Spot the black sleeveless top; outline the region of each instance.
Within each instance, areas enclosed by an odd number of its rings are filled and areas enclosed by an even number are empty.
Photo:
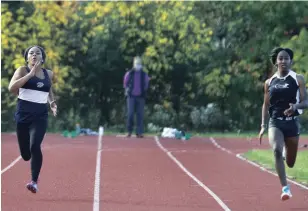
[[[19,89],[18,100],[15,115],[15,121],[20,122],[27,123],[39,118],[48,118],[48,106],[47,106],[49,91],[51,87],[51,82],[48,74],[46,69],[43,69],[44,79],[41,79],[35,76],[31,78]],[[27,67],[27,73],[31,70]]]
[[[277,73],[272,76],[269,81],[269,99],[270,103],[269,110],[269,114],[271,118],[285,117],[284,113],[283,112],[290,107],[289,103],[295,104],[300,102],[299,87],[295,72],[291,70],[290,70],[288,74],[284,77],[280,78]],[[297,109],[292,116],[297,116],[301,114],[302,113],[302,109]]]

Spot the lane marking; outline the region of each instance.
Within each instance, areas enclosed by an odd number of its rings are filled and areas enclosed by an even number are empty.
[[[241,160],[246,162],[250,164],[255,167],[259,168],[260,170],[268,173],[278,177],[278,174],[275,173],[254,162],[247,159],[243,157],[240,153],[236,154],[225,148],[218,144],[214,138],[212,137],[210,137],[210,139],[213,145],[219,149],[228,153],[229,154],[233,155]],[[287,179],[289,182],[294,184],[306,190],[308,190],[308,187],[293,180],[288,177]]]
[[[17,157],[17,158],[6,167],[2,170],[1,171],[1,175],[11,168],[21,159],[23,158],[20,156]]]
[[[93,211],[99,211],[100,193],[100,180],[101,162],[102,145],[103,127],[100,127],[99,129],[98,144],[97,148],[96,165],[95,177],[94,188],[94,192],[93,207]]]
[[[222,207],[224,211],[231,211],[225,203],[211,190],[206,186],[190,172],[188,171],[180,161],[176,159],[176,157],[172,155],[172,153],[165,148],[160,142],[158,137],[156,135],[155,137],[155,141],[158,147],[169,156],[169,158],[175,162],[179,168],[180,168],[192,179],[209,194],[215,199],[218,204]]]
[[[1,175],[10,169],[17,163],[19,163],[17,162],[23,158],[20,156],[18,156],[15,160],[11,162],[8,166],[1,170]],[[45,147],[42,147],[42,150],[53,148],[60,147],[58,146],[49,146]]]

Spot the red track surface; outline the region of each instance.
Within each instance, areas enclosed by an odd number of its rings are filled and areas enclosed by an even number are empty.
[[[179,168],[175,162],[168,157],[166,153],[157,146],[153,137],[143,139],[107,137],[103,137],[103,144],[100,189],[100,211],[139,211],[144,210],[173,211],[223,210],[219,204],[202,188]],[[48,134],[44,140],[43,149],[44,158],[38,193],[32,194],[26,190],[25,185],[30,179],[29,162],[20,161],[7,171],[2,174],[2,211],[38,210],[43,211],[63,211],[70,210],[93,211],[93,204],[94,186],[97,148],[97,137],[80,137],[73,139],[64,138],[58,135],[52,135]],[[184,143],[178,140],[164,139],[160,140],[163,146],[173,154],[185,167],[191,173],[210,189],[232,210],[244,211],[257,210],[267,211],[308,210],[308,191],[291,184],[291,189],[294,197],[290,200],[285,202],[280,201],[280,187],[278,178],[255,167],[217,148],[206,138],[200,139],[194,138]],[[9,134],[2,134],[1,138],[2,144],[2,170],[20,155],[18,149],[15,135]],[[258,147],[256,142],[251,142],[227,139],[216,139],[217,143],[235,153],[245,152],[249,149]]]

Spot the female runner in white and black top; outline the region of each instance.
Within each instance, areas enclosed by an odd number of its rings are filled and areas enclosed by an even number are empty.
[[[305,81],[302,75],[296,73],[290,69],[293,57],[293,50],[286,48],[274,48],[271,53],[271,61],[278,71],[269,79],[264,83],[264,101],[262,109],[262,119],[261,130],[259,134],[260,144],[266,128],[266,122],[268,114],[270,118],[269,123],[268,132],[269,141],[274,151],[276,170],[279,176],[280,182],[282,186],[281,200],[286,200],[292,197],[289,185],[287,183],[284,161],[282,156],[283,148],[285,145],[286,153],[286,162],[288,167],[292,168],[296,161],[300,131],[299,130],[298,116],[303,112],[302,109],[308,108],[308,103],[307,94],[305,86]]]
[[[48,108],[47,103],[49,103],[54,116],[57,114],[57,106],[54,100],[54,96],[51,88],[52,84],[53,75],[52,71],[44,69],[40,66],[44,63],[46,56],[43,48],[39,46],[31,46],[26,50],[24,55],[27,66],[18,67],[14,74],[9,85],[9,91],[18,94],[18,100],[15,115],[17,137],[20,151],[22,158],[26,161],[31,160],[31,169],[32,181],[25,186],[32,192],[35,193],[38,191],[37,183],[42,164],[42,159],[41,144],[47,129],[48,115]]]

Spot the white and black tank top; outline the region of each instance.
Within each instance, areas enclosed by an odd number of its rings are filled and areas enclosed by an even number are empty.
[[[294,104],[299,103],[300,99],[299,86],[296,75],[298,75],[293,71],[291,69],[287,75],[283,77],[279,77],[277,73],[272,76],[269,81],[269,99],[270,103],[269,110],[269,114],[271,118],[285,117],[284,113],[283,112],[290,107],[289,103],[290,103]],[[297,116],[301,114],[302,110],[298,108],[292,116]]]
[[[50,79],[46,69],[43,69],[44,79],[39,78],[34,76],[27,81],[19,90],[18,98],[17,107],[15,115],[15,120],[19,122],[28,122],[34,120],[38,118],[47,118],[48,114],[48,107],[47,105],[49,92],[51,87]],[[27,67],[27,73],[31,70]]]

